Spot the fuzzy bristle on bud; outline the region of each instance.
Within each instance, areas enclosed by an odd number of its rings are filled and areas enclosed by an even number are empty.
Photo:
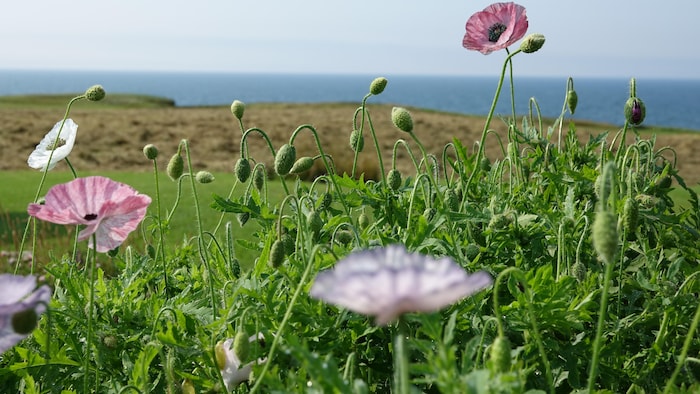
[[[358,220],[358,224],[361,230],[362,229],[366,229],[370,224],[370,220],[367,214],[363,212],[359,215]]]
[[[640,125],[644,121],[646,114],[646,109],[644,104],[642,100],[636,97],[630,97],[625,104],[624,112],[626,120],[633,125]]]
[[[200,171],[195,174],[195,180],[199,183],[203,184],[207,184],[212,182],[216,179],[215,178],[212,173],[211,173],[207,171]]]
[[[250,350],[250,342],[249,337],[245,331],[239,331],[234,338],[233,345],[233,350],[236,355],[239,359],[242,364],[246,362],[248,358]]]
[[[612,264],[614,260],[618,244],[617,220],[614,214],[607,210],[601,210],[596,213],[592,228],[592,236],[595,249],[601,261],[606,264]]]
[[[402,177],[400,171],[396,169],[391,169],[387,175],[387,183],[391,190],[396,191],[398,190],[401,185],[402,179],[401,180]]]
[[[232,103],[230,108],[232,113],[237,119],[241,120],[244,114],[245,108],[245,104],[242,102],[238,100],[234,100]]]
[[[355,152],[360,152],[363,150],[364,146],[364,138],[361,132],[357,129],[353,130],[350,136],[350,143],[351,149]]]
[[[310,229],[314,234],[318,234],[322,228],[324,223],[318,211],[316,210],[311,210],[307,215],[307,223]]]
[[[289,172],[292,174],[300,174],[307,171],[312,167],[314,163],[314,159],[310,157],[306,156],[300,158],[296,160]]]
[[[538,33],[532,33],[525,38],[521,43],[520,50],[525,53],[533,53],[539,50],[544,45],[545,41],[545,35]]]
[[[381,94],[384,90],[388,82],[386,78],[382,77],[378,77],[373,80],[370,85],[370,93],[373,95],[377,95]]]
[[[572,115],[574,114],[577,106],[578,100],[578,96],[576,91],[570,88],[567,92],[566,97],[566,103],[567,107]]]
[[[148,144],[144,146],[143,151],[144,154],[147,159],[152,160],[156,159],[158,156],[158,150],[155,145],[151,144]]]
[[[498,335],[491,346],[490,353],[491,365],[495,373],[504,373],[509,371],[511,367],[511,344],[507,337],[500,335]]]
[[[444,196],[445,206],[451,211],[459,211],[460,205],[460,201],[459,197],[457,193],[454,189],[447,189]]]
[[[413,129],[413,121],[410,112],[404,108],[400,107],[393,107],[391,117],[393,124],[400,130],[409,133],[411,133]]]
[[[270,253],[268,261],[269,265],[273,268],[277,268],[281,265],[284,260],[285,256],[285,247],[284,243],[280,240],[276,240],[271,246]]]
[[[236,162],[234,166],[234,172],[237,178],[241,183],[245,183],[248,179],[251,174],[251,168],[249,160],[241,156]]]
[[[177,181],[182,175],[184,171],[184,160],[180,154],[176,152],[171,158],[167,166],[166,171],[168,175],[173,181]]]
[[[261,167],[256,167],[253,174],[253,184],[255,188],[259,191],[263,190],[266,174],[263,166],[259,166]]]
[[[295,147],[289,144],[284,144],[277,152],[275,156],[274,164],[275,172],[280,176],[284,176],[288,174],[294,164],[296,160],[296,151]]]
[[[104,89],[101,85],[94,85],[89,88],[85,91],[85,96],[88,101],[92,101],[94,102],[102,100],[106,95],[106,93]]]

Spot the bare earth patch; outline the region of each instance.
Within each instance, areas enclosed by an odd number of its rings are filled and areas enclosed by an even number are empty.
[[[93,171],[110,170],[151,171],[152,167],[142,153],[143,146],[152,143],[160,150],[159,165],[164,169],[169,157],[176,151],[179,140],[186,139],[190,142],[195,170],[231,171],[240,154],[241,129],[227,107],[102,108],[94,103],[72,109],[71,116],[79,126],[77,140],[70,159],[76,169]],[[288,141],[293,131],[300,125],[310,124],[317,130],[324,152],[332,156],[339,173],[351,170],[353,153],[349,146],[349,136],[353,127],[353,114],[358,104],[248,104],[243,120],[245,129],[255,127],[265,130],[276,149]],[[28,169],[26,161],[35,146],[54,124],[61,119],[63,112],[54,108],[0,108],[0,170]],[[441,157],[444,146],[457,137],[463,145],[473,147],[480,137],[484,122],[483,117],[411,109],[414,122],[414,131],[429,152]],[[700,181],[700,133],[661,133],[656,136],[656,150],[668,145],[676,151],[680,173],[690,186]],[[416,158],[421,154],[409,135],[396,129],[389,120],[392,106],[368,104],[368,108],[379,140],[386,170],[391,166],[391,152],[396,139],[407,140]],[[373,178],[379,177],[377,159],[369,129],[365,127],[365,147],[360,156],[360,171]],[[262,138],[254,132],[248,139],[250,157],[272,168],[272,156]],[[296,138],[297,157],[318,155],[318,150],[310,132],[304,130]],[[583,142],[605,130],[616,132],[617,128],[576,121],[577,133]],[[487,156],[493,160],[501,157],[499,144],[495,137],[489,136],[486,145]],[[407,175],[415,173],[404,149],[399,149],[398,167]],[[504,128],[502,120],[495,118],[491,126],[500,131]]]

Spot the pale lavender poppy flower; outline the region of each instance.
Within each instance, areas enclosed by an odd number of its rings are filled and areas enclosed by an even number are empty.
[[[478,272],[471,275],[451,259],[446,257],[435,259],[429,256],[408,252],[403,245],[392,245],[386,247],[353,253],[340,261],[332,268],[318,274],[310,291],[311,296],[362,314],[374,316],[376,325],[385,325],[407,312],[433,312],[481,290],[492,284],[492,277],[486,272]]]
[[[43,285],[38,288],[36,286],[36,278],[32,276],[21,276],[3,273],[0,277],[0,355],[30,334],[36,326],[40,315],[44,313],[51,297],[51,290],[49,286]]]

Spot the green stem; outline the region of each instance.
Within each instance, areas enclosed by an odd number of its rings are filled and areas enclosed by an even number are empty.
[[[160,192],[159,183],[159,175],[157,163],[157,159],[153,159],[154,178],[155,182],[156,204],[158,223],[159,238],[159,242],[158,249],[156,252],[156,259],[160,257],[162,265],[165,291],[167,296],[168,281],[167,276],[167,270],[165,258],[164,233],[162,221],[161,206]]]
[[[87,317],[87,329],[85,349],[84,360],[84,385],[83,392],[86,393],[91,392],[88,390],[90,373],[90,356],[92,343],[93,327],[93,314],[94,304],[95,282],[95,267],[96,253],[90,253],[90,249],[88,246],[86,260],[88,267],[90,280],[89,299],[87,307],[88,308]],[[92,234],[92,249],[96,250],[96,234]]]
[[[594,342],[592,359],[589,373],[588,384],[588,392],[593,393],[598,370],[601,342],[604,322],[607,314],[608,296],[608,292],[614,266],[613,264],[608,263],[605,268],[604,281],[602,291],[600,307],[597,326],[596,335]]]
[[[680,372],[681,369],[685,363],[690,346],[694,338],[696,330],[700,321],[700,303],[696,309],[696,311],[693,320],[685,338],[683,347],[677,363],[672,374],[665,387],[663,393],[670,393],[674,384],[675,380]]]
[[[394,346],[394,384],[396,392],[402,394],[410,394],[410,383],[409,366],[408,353],[405,346],[405,335],[404,324],[400,319],[397,325],[397,331]]]
[[[469,190],[468,189],[476,173],[480,168],[479,163],[483,154],[484,148],[485,140],[491,121],[493,117],[503,84],[507,67],[511,58],[520,52],[520,48],[507,56],[504,62],[497,87],[482,133],[474,166],[471,174],[467,181],[465,190]]]

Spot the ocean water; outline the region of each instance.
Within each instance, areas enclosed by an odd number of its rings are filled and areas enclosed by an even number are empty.
[[[80,92],[94,84],[102,84],[108,93],[135,93],[169,97],[179,106],[197,106],[228,105],[235,99],[247,102],[361,102],[374,76],[364,75],[308,75],[213,73],[58,71],[22,71],[0,70],[0,95],[68,93]],[[387,88],[381,95],[371,98],[370,102],[420,107],[442,111],[479,115],[487,114],[497,86],[498,77],[434,76],[402,76],[386,76],[389,81]],[[644,125],[651,125],[700,130],[700,125],[696,116],[700,102],[700,80],[649,79],[637,78],[637,95],[646,103],[647,115]],[[618,125],[624,124],[623,106],[629,95],[629,79],[617,78],[574,78],[574,84],[580,101],[573,119],[597,121]],[[535,98],[543,116],[558,117],[563,107],[567,81],[566,77],[536,78],[515,76],[514,85],[516,100],[516,111],[520,116],[528,111],[531,98]],[[505,82],[496,114],[510,115],[510,84]]]

